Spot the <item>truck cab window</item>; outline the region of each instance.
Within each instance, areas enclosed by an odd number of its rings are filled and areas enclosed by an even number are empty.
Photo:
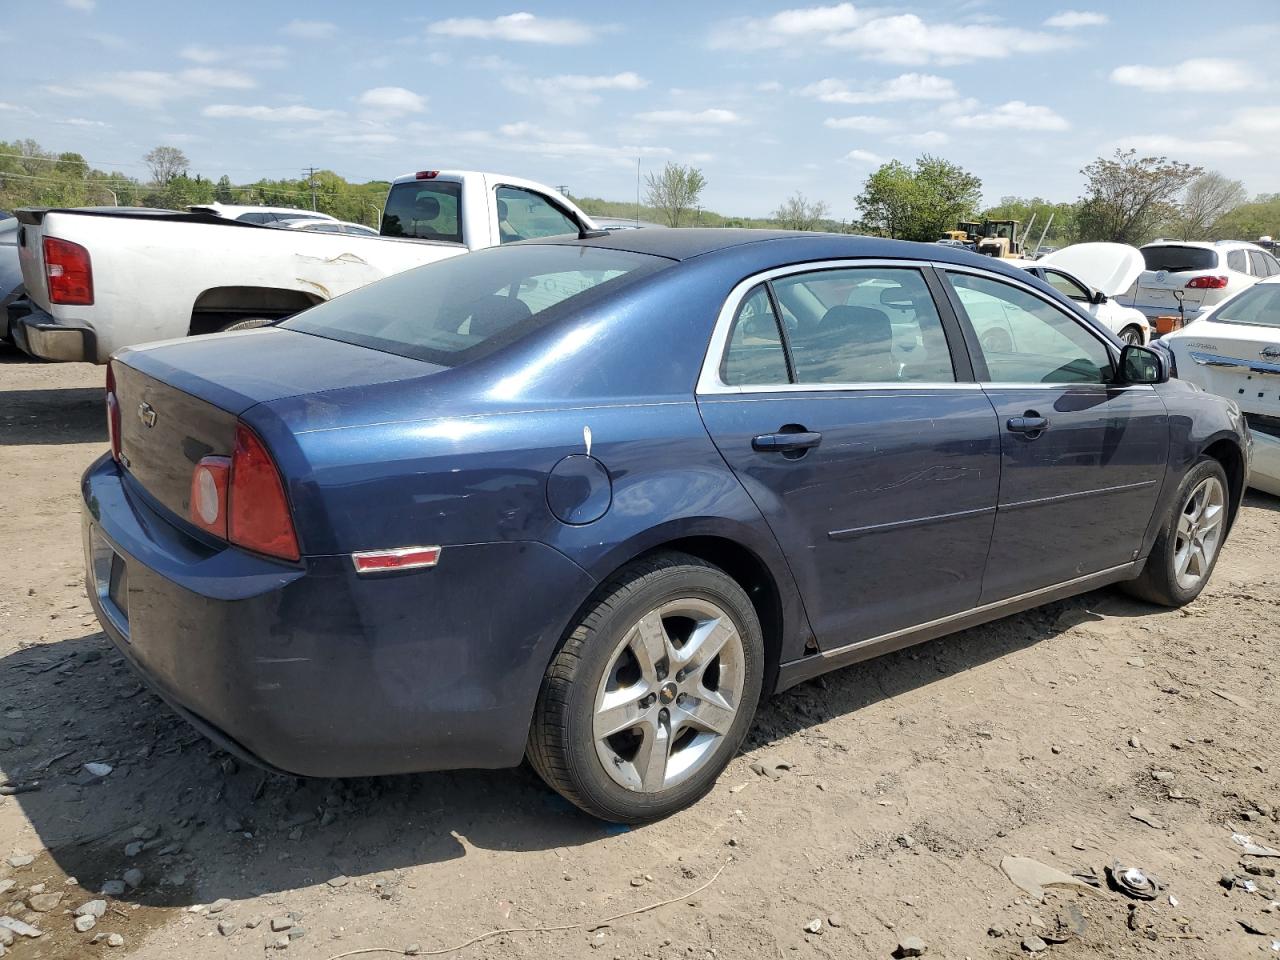
[[[398,237],[459,243],[464,242],[460,214],[461,183],[433,180],[396,183],[390,190],[382,221],[381,234],[387,237]]]

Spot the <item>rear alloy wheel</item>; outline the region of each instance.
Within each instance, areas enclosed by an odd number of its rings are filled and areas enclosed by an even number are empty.
[[[708,791],[742,742],[759,698],[763,661],[763,643],[755,610],[740,586],[722,571],[694,557],[668,553],[621,570],[573,632],[548,671],[538,701],[529,741],[529,760],[548,784],[586,811],[609,821],[638,822],[659,818],[691,804]]]
[[[1144,345],[1145,342],[1142,331],[1137,325],[1130,325],[1123,328],[1118,336],[1123,343],[1130,345]]]
[[[1171,512],[1158,536],[1140,578],[1125,585],[1128,591],[1151,602],[1170,607],[1180,607],[1193,601],[1205,587],[1216,563],[1227,532],[1229,509],[1227,477],[1220,463],[1206,455],[1184,476]]]
[[[233,321],[220,328],[217,332],[223,333],[253,329],[266,326],[275,322],[274,318],[260,317],[252,317]]]

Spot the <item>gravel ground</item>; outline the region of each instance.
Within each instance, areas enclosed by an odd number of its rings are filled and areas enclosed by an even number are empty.
[[[11,565],[0,597],[0,783],[39,783],[39,790],[0,797],[0,913],[44,931],[0,949],[11,960],[105,955],[150,958],[256,957],[266,948],[320,960],[371,947],[430,955],[497,928],[553,928],[502,933],[453,956],[657,958],[890,957],[901,941],[919,937],[931,957],[1017,957],[1034,950],[1060,957],[1239,958],[1280,952],[1277,858],[1244,855],[1232,832],[1279,847],[1276,649],[1280,636],[1280,500],[1251,494],[1207,592],[1185,611],[1159,611],[1109,589],[1010,618],[809,682],[765,705],[744,750],[709,797],[688,812],[640,829],[611,828],[584,817],[545,788],[528,769],[340,781],[306,781],[265,776],[213,748],[142,687],[98,629],[83,591],[77,477],[105,445],[98,367],[26,363],[0,356],[0,553]],[[1050,887],[1042,903],[1013,884],[1000,867],[1005,857],[1028,857],[1067,873],[1103,873],[1115,861],[1142,868],[1165,885],[1153,902],[1073,887]],[[94,898],[105,901],[91,931],[78,932],[72,911]]]

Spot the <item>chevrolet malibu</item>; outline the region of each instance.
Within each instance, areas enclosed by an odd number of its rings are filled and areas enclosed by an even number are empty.
[[[1250,438],[1236,405],[1169,378],[1162,354],[1120,341],[1056,291],[1023,271],[962,251],[869,238],[724,230],[637,230],[519,243],[425,266],[363,288],[267,328],[125,350],[109,364],[107,402],[112,449],[83,476],[84,536],[91,600],[112,641],[171,706],[226,749],[270,769],[323,777],[517,765],[525,755],[550,786],[598,818],[631,822],[661,817],[703,796],[742,743],[761,697],[832,669],[1113,582],[1161,605],[1185,605],[1204,588],[1237,512],[1249,470]],[[1009,334],[995,349],[974,331],[996,319]]]

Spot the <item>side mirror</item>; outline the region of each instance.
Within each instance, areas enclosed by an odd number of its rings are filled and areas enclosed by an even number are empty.
[[[1145,346],[1129,344],[1122,349],[1120,361],[1120,378],[1123,383],[1132,385],[1165,383],[1169,380],[1170,374],[1163,357],[1155,351]]]
[[[1099,291],[1095,291],[1091,300],[1092,304],[1099,305],[1105,303],[1108,301],[1107,295]]]

